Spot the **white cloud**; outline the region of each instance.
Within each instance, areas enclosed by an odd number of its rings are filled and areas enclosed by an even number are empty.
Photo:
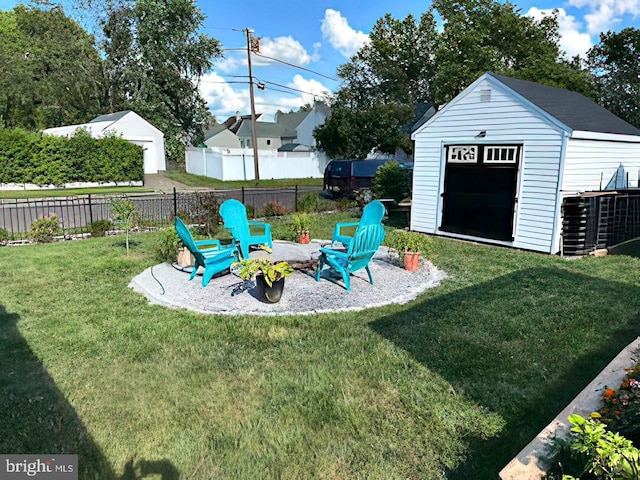
[[[297,73],[291,82],[288,83],[288,86],[304,92],[310,92],[308,93],[300,93],[300,97],[298,100],[300,106],[307,103],[313,103],[315,98],[319,99],[323,98],[329,94],[329,89],[320,82],[313,79],[306,79]]]
[[[274,40],[267,37],[260,39],[260,53],[263,55],[276,58],[281,60],[300,65],[308,65],[311,61],[311,57],[300,43],[290,36],[284,37],[276,37]],[[264,63],[267,59],[256,57],[256,64]]]
[[[584,18],[587,23],[588,32],[593,35],[599,34],[599,33],[610,29],[617,23],[619,23],[624,15],[632,15],[635,19],[640,12],[640,0],[569,0],[569,5],[579,8],[585,8],[590,12],[584,15]]]
[[[584,56],[592,44],[590,33],[583,33],[579,31],[583,28],[582,23],[576,20],[574,16],[568,15],[564,9],[557,8],[560,39],[560,47],[566,54],[566,58],[569,59],[578,54]],[[526,15],[536,20],[540,20],[544,17],[553,15],[553,10],[538,9],[532,6]]]
[[[317,42],[313,44],[314,53],[311,56],[311,61],[313,62],[317,62],[319,61],[321,57],[319,53],[320,48],[322,47],[322,43],[318,42]]]
[[[293,92],[289,94],[270,90],[269,86],[264,90],[256,90],[255,99],[257,113],[261,113],[260,121],[273,121],[273,115],[277,110],[286,111],[298,108],[307,103],[312,103],[315,98],[323,98],[330,90],[321,83],[312,79],[306,79],[297,73],[286,86],[310,93]],[[240,84],[230,84],[217,73],[213,72],[202,77],[200,85],[200,92],[207,103],[208,107],[220,122],[233,115],[238,111],[243,115],[250,114],[250,102],[248,86]]]
[[[300,43],[291,36],[272,38],[266,37],[260,38],[260,54],[299,65],[306,65],[313,61],[318,61],[320,57],[317,51],[321,44],[314,44],[314,52],[311,56]],[[246,71],[247,65],[246,50],[230,53],[228,57],[218,61],[215,65],[216,70],[226,73],[236,73],[240,71]],[[273,64],[274,62],[266,58],[254,54],[251,59],[254,66],[265,66]]]
[[[357,31],[350,27],[346,18],[342,16],[340,12],[332,9],[327,9],[322,23],[321,30],[323,35],[335,49],[348,58],[355,54],[365,43],[369,42],[369,36],[361,31]]]
[[[248,87],[243,87],[236,90],[219,75],[215,72],[202,76],[199,91],[207,103],[208,108],[212,111],[219,121],[224,121],[228,116],[233,115],[237,111],[244,113],[249,110],[249,98]]]
[[[237,71],[241,69],[241,68],[246,70],[247,64],[246,56],[244,58],[233,55],[235,56],[228,57],[222,60],[215,64],[215,68],[225,73],[229,73]],[[245,50],[245,55],[247,54]]]

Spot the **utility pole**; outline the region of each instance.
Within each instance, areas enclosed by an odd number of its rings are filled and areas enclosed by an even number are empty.
[[[250,28],[245,28],[244,31],[246,33],[247,43],[247,55],[249,78],[250,99],[251,113],[252,142],[254,163],[254,174],[255,180],[260,180],[259,169],[258,148],[256,130],[256,117],[255,110],[254,89],[252,72],[251,53],[253,49],[251,33],[252,34],[253,32]]]

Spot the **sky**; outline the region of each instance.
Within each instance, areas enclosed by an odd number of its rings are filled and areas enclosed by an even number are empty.
[[[205,24],[207,33],[220,40],[225,48],[246,47],[245,33],[231,30],[250,28],[261,41],[261,52],[265,55],[292,63],[334,79],[259,58],[252,74],[266,86],[265,90],[256,90],[256,112],[264,114],[263,120],[272,120],[275,110],[288,111],[322,96],[324,92],[337,90],[340,84],[336,79],[336,68],[347,61],[367,40],[367,36],[376,20],[389,13],[396,18],[404,18],[408,13],[418,17],[428,9],[430,2],[417,0],[315,1],[284,0],[276,1],[245,0],[234,2],[197,2],[207,17]],[[640,28],[640,0],[518,0],[514,2],[523,14],[537,18],[554,9],[558,9],[562,48],[569,58],[577,54],[583,54],[594,44],[598,42],[600,33],[609,30],[618,31],[628,26]],[[214,115],[221,121],[238,111],[243,114],[250,113],[248,85],[234,82],[246,82],[248,73],[245,50],[226,50],[224,59],[216,63],[212,72],[202,79],[201,91]]]
[[[198,0],[197,4],[206,16],[204,32],[219,40],[224,48],[224,58],[215,61],[212,71],[202,78],[200,89],[210,109],[220,122],[237,113],[249,114],[250,110],[245,28],[253,30],[253,36],[260,38],[260,51],[262,55],[284,61],[302,68],[297,68],[256,56],[252,57],[253,75],[265,88],[255,90],[256,112],[263,114],[261,120],[273,121],[273,114],[278,110],[288,112],[338,89],[340,84],[336,76],[337,67],[346,62],[367,40],[369,32],[376,21],[387,13],[396,18],[403,18],[410,13],[418,17],[429,8],[430,2],[422,0],[370,0],[364,1],[342,0],[240,0],[236,1]],[[583,54],[599,40],[599,33],[610,30],[617,31],[629,26],[640,28],[640,0],[514,0],[514,4],[520,9],[522,14],[538,18],[554,9],[558,9],[561,39],[560,45],[569,58],[577,54]],[[0,9],[12,9],[17,0],[0,0]]]

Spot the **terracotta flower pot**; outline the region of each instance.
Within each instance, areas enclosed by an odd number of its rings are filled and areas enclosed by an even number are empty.
[[[260,292],[262,292],[266,300],[270,303],[276,303],[280,301],[283,292],[285,281],[284,277],[278,280],[273,282],[272,287],[268,286],[263,275],[259,274],[255,276],[256,282]]]
[[[192,256],[190,252],[187,248],[182,247],[178,249],[177,262],[178,266],[183,267],[188,267],[193,265],[194,263]]]
[[[405,252],[404,257],[404,263],[406,271],[417,271],[419,267],[419,261],[421,256],[421,252]]]
[[[299,243],[302,244],[309,244],[310,242],[309,232],[305,232],[299,235]]]

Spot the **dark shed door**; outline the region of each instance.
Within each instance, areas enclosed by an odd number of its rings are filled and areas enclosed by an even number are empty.
[[[440,230],[448,232],[504,241],[512,241],[514,211],[516,202],[517,176],[521,145],[453,145],[446,147],[447,160],[445,174],[443,201],[443,215]]]

